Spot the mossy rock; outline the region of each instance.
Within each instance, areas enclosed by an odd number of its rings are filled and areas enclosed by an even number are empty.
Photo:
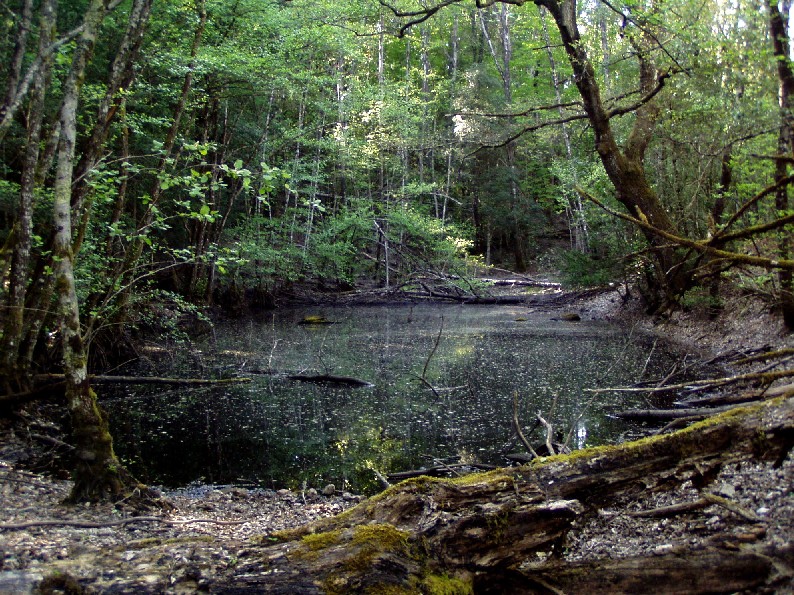
[[[326,317],[319,315],[306,315],[298,324],[309,325],[316,325],[333,324],[333,321],[328,320]]]

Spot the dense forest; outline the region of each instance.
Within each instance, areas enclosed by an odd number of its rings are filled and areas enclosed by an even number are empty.
[[[333,292],[360,286],[400,289],[433,277],[477,293],[473,272],[489,264],[515,271],[559,270],[568,284],[637,283],[653,312],[699,303],[719,309],[721,287],[729,284],[760,295],[791,322],[794,317],[791,203],[794,81],[789,42],[789,2],[663,0],[659,2],[536,0],[411,2],[274,0],[15,0],[2,2],[0,133],[0,354],[4,393],[10,397],[32,391],[35,374],[62,370],[80,463],[74,497],[120,492],[125,482],[88,378],[137,327],[174,324],[179,314],[218,305],[230,312],[271,305],[281,290],[300,282]]]

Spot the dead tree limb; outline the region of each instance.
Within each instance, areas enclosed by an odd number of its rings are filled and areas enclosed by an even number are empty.
[[[528,441],[523,432],[521,426],[518,416],[518,392],[514,390],[513,399],[513,415],[512,419],[514,428],[518,437],[529,453],[531,453],[533,457],[537,458],[539,456],[529,441]]]
[[[115,384],[144,384],[167,385],[183,385],[187,386],[198,385],[234,384],[251,382],[251,378],[244,378],[240,377],[236,378],[216,379],[152,377],[128,376],[96,375],[89,375],[89,379],[91,383]],[[34,377],[34,381],[40,381],[63,380],[64,374],[41,374]]]
[[[103,522],[98,522],[75,519],[59,519],[32,521],[14,523],[0,524],[0,531],[22,530],[37,527],[66,527],[89,528],[105,528],[141,522],[153,522],[171,525],[179,525],[195,523],[207,523],[221,525],[239,525],[248,522],[243,520],[218,520],[205,518],[178,520],[174,520],[153,516],[139,516]]]
[[[668,392],[672,390],[704,390],[721,387],[746,381],[757,381],[763,383],[769,384],[777,380],[794,377],[794,368],[785,370],[769,372],[754,372],[735,376],[704,380],[699,380],[663,386],[651,387],[620,387],[593,389],[584,389],[584,391],[594,393],[617,392],[646,392],[650,393],[657,392]]]

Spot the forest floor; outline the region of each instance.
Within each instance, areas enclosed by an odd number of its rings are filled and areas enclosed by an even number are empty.
[[[31,418],[23,420],[0,419],[0,593],[164,593],[223,592],[222,576],[228,576],[249,553],[253,538],[264,539],[279,530],[299,526],[319,518],[334,515],[359,503],[360,497],[326,489],[327,496],[311,488],[301,493],[217,486],[209,486],[162,494],[169,505],[161,510],[136,510],[124,503],[64,506],[71,482],[31,470],[25,462],[41,422]],[[729,501],[732,507],[716,504],[661,518],[633,516],[632,512],[697,501],[701,492],[688,481],[669,490],[648,490],[626,496],[576,523],[565,540],[563,557],[572,561],[621,557],[646,553],[664,555],[684,545],[701,544],[735,550],[748,544],[758,547],[790,548],[794,534],[794,463],[790,454],[781,465],[752,460],[723,466],[710,483],[710,492]],[[664,321],[648,319],[634,303],[625,304],[620,291],[570,294],[545,293],[530,300],[530,309],[542,315],[573,311],[585,319],[605,319],[645,328],[702,352],[709,351],[716,357],[750,352],[758,347],[792,347],[792,336],[758,303],[738,297],[716,321],[696,312],[677,314]],[[790,564],[753,592],[794,593],[794,564]],[[527,561],[528,566],[543,564],[541,559]]]

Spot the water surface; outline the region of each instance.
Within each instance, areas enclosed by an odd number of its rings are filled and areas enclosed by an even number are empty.
[[[531,314],[522,306],[439,306],[421,305],[277,310],[256,320],[222,322],[193,352],[154,353],[160,372],[200,376],[251,375],[251,384],[190,388],[128,387],[103,403],[109,411],[118,454],[145,481],[176,487],[195,482],[220,483],[249,483],[271,487],[321,487],[327,483],[359,492],[373,491],[378,485],[373,469],[383,474],[429,465],[439,459],[505,464],[504,454],[523,450],[512,427],[514,397],[525,433],[531,433],[538,411],[557,428],[558,438],[577,448],[622,440],[633,428],[607,414],[617,409],[648,406],[641,396],[612,393],[588,393],[584,389],[632,384],[642,377],[663,377],[676,358],[662,350],[651,338],[605,323],[554,321],[545,314]],[[373,384],[366,389],[300,382],[286,378],[290,374],[327,374],[356,377]],[[308,315],[323,315],[334,324],[312,325],[298,324]],[[541,428],[535,429],[534,439],[542,443]]]

